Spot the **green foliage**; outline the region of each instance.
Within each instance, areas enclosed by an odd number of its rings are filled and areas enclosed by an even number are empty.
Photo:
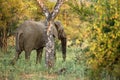
[[[119,24],[120,18],[120,4],[118,0],[114,1],[116,0],[96,0],[98,1],[89,2],[91,7],[86,7],[85,3],[84,6],[78,5],[70,6],[72,7],[71,9],[80,16],[80,21],[81,20],[88,23],[88,25],[82,25],[79,27],[81,35],[80,36],[81,45],[80,45],[83,52],[86,58],[86,63],[89,67],[90,73],[89,77],[93,80],[93,76],[94,78],[94,80],[98,80],[102,78],[107,79],[111,78],[109,79],[115,80],[120,78],[119,72],[117,71],[120,71],[120,63],[119,65],[120,59],[120,49],[120,22]],[[93,19],[91,19],[87,17],[91,17]],[[86,14],[87,15],[82,15],[82,14]],[[77,59],[79,60],[79,56]],[[84,19],[82,18],[81,17],[84,17]],[[84,9],[81,8],[84,7]],[[85,11],[87,10],[88,12]],[[104,74],[105,76],[102,75]],[[76,4],[78,4],[77,2]],[[85,9],[86,8],[88,9]],[[111,76],[113,77],[110,77]]]
[[[41,17],[38,17],[35,15],[38,14],[37,9],[37,8],[36,4],[34,0],[9,0],[3,1],[5,0],[0,0],[0,47],[3,47],[5,49],[7,46],[7,38],[12,35],[13,35],[15,31],[14,31],[22,21],[28,19],[26,20],[31,20],[36,19],[36,16],[37,18],[37,19]],[[40,13],[39,15],[41,15]]]
[[[118,64],[117,65],[120,67],[119,63],[120,59],[117,58],[120,56],[119,52],[120,50],[119,51],[120,41],[119,43],[120,39],[119,40],[120,36],[120,25],[119,21],[120,17],[118,14],[120,13],[119,7],[117,1],[114,1],[110,0],[112,1],[107,2],[109,1],[106,1],[103,3],[107,5],[102,6],[104,5],[100,4],[104,2],[99,3],[101,2],[98,2],[98,3],[100,7],[99,8],[98,6],[99,10],[96,9],[96,11],[99,13],[97,14],[102,16],[98,16],[97,22],[95,22],[95,24],[99,24],[93,29],[99,28],[97,29],[101,31],[99,33],[97,32],[95,33],[97,38],[96,40],[97,42],[92,43],[92,44],[96,43],[97,47],[96,45],[95,49],[93,49],[94,53],[92,54],[96,54],[96,58],[97,59],[99,59],[96,61],[100,61],[99,62],[98,66],[101,67],[103,67],[107,69],[108,72],[109,70],[112,74],[112,75],[117,73],[114,73],[114,69],[115,69],[114,65]],[[105,10],[105,11],[101,13],[100,9],[101,11],[101,9],[104,10]],[[120,76],[118,72],[116,76]],[[95,53],[99,53],[97,54]],[[119,68],[118,70],[120,70]]]
[[[68,2],[68,6],[69,4],[71,11],[72,9],[72,13],[77,13],[79,15],[79,19],[85,21],[87,20],[88,22],[88,20],[93,21],[91,20],[93,15],[94,15],[93,6],[94,6],[90,1],[86,2],[88,1],[84,1],[80,0],[82,1],[78,0],[73,0],[75,1],[71,0]]]
[[[63,63],[62,60],[62,52],[57,50],[56,49],[57,53],[56,51],[57,58],[55,67],[52,70],[48,71],[48,70],[45,66],[45,62],[44,55],[45,57],[44,53],[43,56],[41,64],[37,64],[35,63],[36,57],[36,51],[34,51],[32,52],[30,57],[30,61],[28,62],[25,61],[25,56],[24,52],[21,54],[19,59],[15,65],[14,66],[10,64],[10,62],[13,58],[15,53],[15,51],[14,47],[9,47],[7,54],[0,54],[0,79],[4,80],[5,79],[12,80],[10,79],[15,80],[44,80],[67,80],[65,79],[73,80],[80,79],[84,80],[85,78],[85,68],[86,68],[84,64],[85,63],[81,61],[79,65],[77,64],[76,63],[74,59],[75,55],[76,54],[80,51],[79,48],[79,47],[74,48],[72,47],[73,48],[68,48],[67,61]],[[61,72],[61,68],[62,70],[64,67],[65,71],[63,72]]]
[[[35,11],[36,9],[37,11],[37,7],[34,5],[36,5],[35,2],[27,0],[6,0],[8,1],[1,0],[0,5],[0,13],[1,11],[0,16],[0,28],[8,29],[8,33],[13,31],[16,26],[17,28],[18,23],[23,20],[28,19],[35,19],[33,18],[34,16],[33,15]]]

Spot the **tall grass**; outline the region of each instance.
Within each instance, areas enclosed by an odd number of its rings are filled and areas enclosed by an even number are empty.
[[[85,80],[84,71],[84,65],[80,65],[76,64],[74,59],[76,55],[80,51],[79,48],[68,48],[67,51],[67,58],[66,62],[62,62],[62,52],[58,49],[57,51],[56,49],[56,54],[57,58],[56,63],[54,68],[48,71],[48,70],[45,66],[45,56],[44,54],[46,53],[43,53],[42,61],[41,64],[37,64],[35,63],[36,59],[36,51],[32,51],[30,58],[30,61],[28,62],[26,62],[24,56],[25,58],[24,51],[20,56],[20,58],[14,66],[10,64],[10,62],[13,58],[15,53],[15,49],[16,48],[12,47],[10,48],[9,48],[7,53],[4,53],[0,52],[0,80],[68,80],[66,79],[71,80]],[[64,71],[61,71],[61,69],[64,69]]]
[[[119,77],[118,79],[110,76],[109,73],[104,70],[101,70],[100,76],[95,73],[98,71],[91,70],[88,65],[87,66],[85,61],[88,60],[84,57],[85,55],[80,49],[79,47],[68,47],[67,50],[67,57],[66,62],[62,62],[62,53],[59,48],[56,51],[56,55],[57,59],[54,68],[53,68],[50,70],[47,69],[45,65],[45,52],[43,52],[43,55],[41,64],[36,64],[36,51],[32,51],[30,58],[30,61],[28,62],[25,61],[25,57],[24,52],[21,54],[19,59],[15,65],[14,66],[10,64],[10,63],[13,58],[15,54],[15,49],[15,48],[13,47],[9,48],[7,53],[2,53],[4,52],[0,51],[0,80],[119,80]]]

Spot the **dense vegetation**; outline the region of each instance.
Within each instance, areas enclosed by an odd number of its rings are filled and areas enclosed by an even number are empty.
[[[99,79],[106,76],[106,79],[119,79],[120,75],[119,73],[120,69],[120,32],[120,4],[118,0],[114,1],[115,0],[97,0],[95,1],[88,1],[89,4],[83,3],[79,3],[81,4],[80,6],[77,2],[75,5],[72,5],[72,10],[79,15],[80,20],[82,20],[82,22],[86,22],[87,24],[87,26],[79,26],[81,34],[82,33],[80,38],[81,46],[80,44],[82,51],[83,49],[83,54],[86,58],[88,60],[85,60],[87,65],[89,66],[89,69],[87,70],[90,70],[92,74],[91,73],[91,78],[98,80]],[[79,60],[79,56],[77,59]],[[81,47],[83,46],[84,48]],[[118,78],[113,78],[116,77]],[[71,6],[71,3],[70,4]]]
[[[89,6],[87,3],[88,6],[84,6],[87,4],[82,2],[80,7],[78,3],[76,5],[72,5],[72,10],[76,12],[79,16],[80,20],[87,22],[88,25],[86,26],[80,26],[80,32],[82,32],[80,39],[81,45],[81,47],[84,46],[84,48],[82,48],[83,52],[83,54],[86,58],[88,60],[85,60],[87,65],[88,65],[92,74],[91,73],[91,78],[98,80],[104,76],[106,76],[106,79],[108,79],[108,77],[113,80],[114,79],[119,79],[120,77],[119,70],[120,72],[120,14],[120,4],[118,0],[114,1],[115,0],[96,0],[98,1],[89,2]],[[78,59],[79,61],[79,56]],[[113,78],[116,77],[118,78]]]
[[[56,76],[54,72],[59,69],[61,68],[60,64],[64,65],[67,71],[62,75],[57,75],[57,79],[60,80],[66,80],[69,76],[71,80],[75,79],[86,80],[119,80],[120,78],[120,73],[119,75],[120,67],[120,1],[118,0],[69,0],[69,1],[65,3],[62,7],[60,12],[57,18],[59,20],[63,23],[65,30],[67,34],[68,44],[68,57],[68,61],[62,64],[63,63],[58,63],[62,61],[57,60],[56,66],[54,70],[52,70],[52,75]],[[37,3],[33,0],[0,0],[0,47],[2,47],[5,51],[8,49],[8,50],[5,55],[1,50],[0,55],[0,74],[4,73],[1,77],[5,78],[9,78],[13,77],[17,80],[19,73],[20,75],[27,74],[31,74],[30,70],[33,70],[34,74],[28,77],[35,77],[33,76],[37,73],[41,74],[45,74],[46,70],[42,70],[44,67],[44,62],[40,68],[36,68],[33,58],[32,59],[33,62],[26,64],[23,69],[22,66],[24,62],[23,58],[24,60],[23,56],[18,63],[22,63],[15,66],[9,66],[8,67],[10,58],[12,58],[13,54],[14,52],[15,54],[14,48],[7,48],[7,45],[8,44],[10,43],[9,38],[15,30],[19,25],[19,24],[25,20],[39,20],[44,19],[43,14],[39,11],[41,11]],[[54,6],[55,3],[47,0],[45,0],[47,5],[50,9]],[[57,46],[58,50],[58,54],[59,52],[59,42],[58,42]],[[45,80],[47,79],[43,77],[41,79]],[[15,71],[16,75],[14,76],[13,72],[14,73]],[[18,66],[21,68],[16,68],[16,66]],[[44,73],[40,73],[41,70]],[[8,43],[7,43],[7,39],[8,39]],[[10,47],[10,45],[8,45],[8,47]],[[31,65],[31,67],[27,66]],[[11,72],[11,75],[7,75],[10,74]],[[39,65],[36,66],[39,67]],[[60,57],[59,55],[58,58]]]

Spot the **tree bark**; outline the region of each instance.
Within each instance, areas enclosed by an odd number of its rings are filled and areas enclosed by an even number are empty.
[[[45,60],[46,64],[46,65],[48,68],[52,68],[54,66],[55,62],[55,55],[54,57],[55,52],[54,43],[54,39],[52,34],[53,34],[51,30],[52,28],[52,22],[50,20],[47,32],[47,39],[48,37],[46,45],[46,49],[45,52],[46,50],[45,54],[46,52],[45,57],[46,62]]]
[[[2,41],[3,45],[3,49],[4,53],[7,52],[7,35],[6,28],[3,33],[3,37]]]
[[[39,5],[41,8],[46,18],[46,26],[48,26],[47,29],[47,39],[45,52],[46,54],[45,55],[45,59],[46,65],[48,68],[52,68],[54,66],[55,62],[55,55],[54,40],[52,30],[53,25],[52,24],[58,13],[62,4],[63,4],[63,0],[57,0],[57,2],[52,12],[50,13],[46,7],[44,5],[41,0],[37,0],[39,4]]]

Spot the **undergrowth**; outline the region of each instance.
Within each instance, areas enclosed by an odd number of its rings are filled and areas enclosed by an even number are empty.
[[[13,58],[15,54],[15,49],[15,48],[13,47],[9,48],[7,53],[0,52],[0,80],[68,80],[66,79],[71,80],[88,80],[86,79],[85,78],[84,72],[85,67],[83,63],[83,65],[79,64],[80,65],[76,64],[74,57],[75,59],[76,54],[80,52],[79,48],[68,48],[67,51],[67,58],[66,62],[62,62],[62,52],[60,50],[56,50],[56,56],[57,58],[54,68],[53,68],[50,70],[47,69],[45,65],[45,52],[43,52],[42,60],[41,64],[37,64],[35,63],[36,59],[36,51],[32,51],[30,58],[30,61],[28,62],[25,61],[25,55],[23,51],[21,55],[20,56],[20,57],[17,62],[14,66],[10,64],[10,63]]]

